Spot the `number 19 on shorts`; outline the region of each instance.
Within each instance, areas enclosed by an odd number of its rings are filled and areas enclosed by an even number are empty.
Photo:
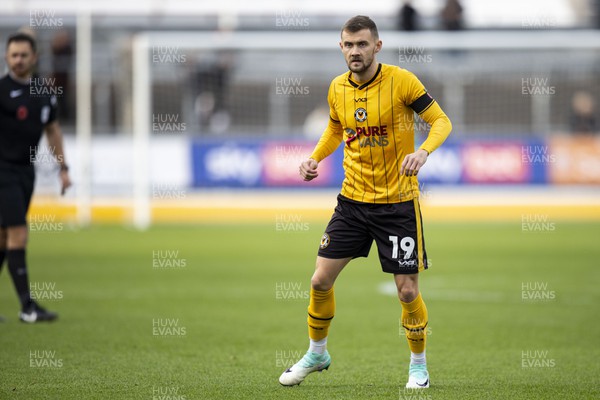
[[[392,259],[398,259],[398,248],[404,251],[404,256],[402,257],[406,260],[411,258],[413,254],[415,247],[415,240],[411,237],[407,237],[402,238],[399,242],[398,236],[391,236],[390,234],[389,239],[391,241],[393,246],[392,251]]]

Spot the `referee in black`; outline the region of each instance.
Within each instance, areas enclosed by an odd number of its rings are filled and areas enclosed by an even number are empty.
[[[5,57],[9,73],[0,79],[0,271],[5,258],[21,304],[20,320],[29,323],[44,321],[51,321],[57,318],[57,314],[44,309],[31,299],[26,261],[26,248],[28,232],[26,217],[34,187],[35,171],[32,163],[43,131],[46,133],[49,145],[60,167],[59,173],[63,194],[71,184],[64,156],[62,134],[56,118],[57,112],[55,96],[49,94],[48,88],[40,87],[33,75],[37,59],[35,40],[27,34],[17,33],[8,37]]]

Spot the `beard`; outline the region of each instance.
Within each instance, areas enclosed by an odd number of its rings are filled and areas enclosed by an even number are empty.
[[[365,71],[370,67],[372,63],[372,59],[368,60],[361,59],[355,60],[357,59],[349,61],[348,63],[348,67],[351,72],[356,73],[361,73]],[[361,63],[357,66],[353,66],[352,63],[356,61],[358,61]]]

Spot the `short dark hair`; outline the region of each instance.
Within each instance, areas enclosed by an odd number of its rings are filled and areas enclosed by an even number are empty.
[[[11,42],[28,42],[30,45],[33,51],[33,53],[36,53],[36,43],[34,39],[34,38],[27,34],[22,32],[18,32],[9,36],[7,41],[6,48],[8,48]]]
[[[374,21],[367,16],[357,15],[357,16],[350,18],[344,25],[341,32],[347,31],[353,33],[357,32],[364,29],[369,29],[374,39],[377,40],[379,39],[378,30],[376,25]]]

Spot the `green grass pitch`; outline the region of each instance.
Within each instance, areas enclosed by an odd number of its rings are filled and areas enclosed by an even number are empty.
[[[522,232],[520,223],[425,223],[425,236],[432,267],[421,276],[421,289],[429,310],[428,362],[432,387],[424,392],[404,391],[408,365],[408,348],[399,328],[400,305],[390,285],[391,277],[381,272],[374,246],[368,259],[354,260],[341,275],[336,285],[337,312],[330,331],[329,348],[333,361],[329,371],[311,375],[298,387],[288,388],[278,385],[278,375],[307,349],[306,296],[324,221],[303,223],[300,230],[286,231],[275,225],[159,226],[143,233],[119,227],[102,226],[83,230],[32,232],[28,256],[31,280],[43,305],[60,313],[60,320],[52,324],[27,325],[18,322],[16,297],[5,266],[0,277],[0,314],[6,318],[0,325],[0,399],[426,399],[588,399],[600,397],[600,288],[600,226],[596,223],[555,222],[554,231]]]

